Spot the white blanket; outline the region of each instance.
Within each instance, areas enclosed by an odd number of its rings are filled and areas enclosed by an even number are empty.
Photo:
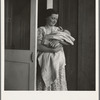
[[[56,31],[58,32],[54,32],[50,34],[45,35],[43,39],[46,40],[55,40],[53,39],[58,40],[59,40],[59,42],[63,43],[63,42],[67,44],[70,43],[68,44],[74,45],[74,43],[75,39],[69,34],[66,32]],[[44,44],[46,44],[45,42]]]

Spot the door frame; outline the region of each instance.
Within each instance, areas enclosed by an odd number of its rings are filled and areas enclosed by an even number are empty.
[[[37,67],[37,30],[38,24],[37,26],[38,20],[38,0],[31,0],[31,9],[30,8],[31,12],[30,10],[31,13],[29,14],[31,14],[30,19],[30,23],[31,21],[30,26],[30,32],[31,36],[29,37],[31,37],[30,42],[30,48],[33,52],[33,60],[34,62],[33,61],[34,65],[34,72],[30,73],[34,75],[34,79],[30,79],[33,80],[34,80],[34,90],[36,90],[36,83],[37,75],[36,77]],[[35,34],[31,34],[34,33],[33,29],[35,29]],[[34,10],[31,10],[33,9],[35,9],[35,16],[34,14]],[[33,45],[33,41],[35,44],[36,45]],[[32,82],[30,82],[30,84],[31,86]],[[35,3],[35,7],[34,5]],[[33,20],[33,18],[34,18],[34,19]],[[30,87],[30,88],[31,88],[32,87]]]

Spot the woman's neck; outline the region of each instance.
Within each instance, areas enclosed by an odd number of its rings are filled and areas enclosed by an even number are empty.
[[[50,33],[54,32],[55,26],[45,25],[45,27]]]
[[[52,30],[53,27],[54,29],[54,26],[46,25],[45,26],[46,28]]]

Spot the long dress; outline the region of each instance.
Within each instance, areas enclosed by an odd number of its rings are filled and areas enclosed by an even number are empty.
[[[38,76],[37,79],[37,90],[53,91],[62,91],[67,90],[67,84],[66,80],[65,67],[66,64],[64,52],[63,47],[62,50],[55,53],[40,52],[39,51],[37,56],[38,64],[38,68],[39,70],[37,76]],[[51,32],[50,33],[46,27],[41,27],[38,29],[37,40],[37,41],[41,43],[41,42],[43,38],[46,34],[50,34]],[[55,29],[58,27],[52,27]]]

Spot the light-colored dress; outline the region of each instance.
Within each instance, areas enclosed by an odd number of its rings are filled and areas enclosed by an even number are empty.
[[[65,67],[66,64],[64,52],[63,47],[62,50],[55,53],[39,52],[38,51],[38,55],[37,57],[39,66],[41,71],[40,70],[39,76],[37,82],[37,90],[44,90],[55,91],[59,91],[63,90],[61,91],[67,90],[67,84],[66,80]],[[41,43],[42,40],[45,35],[50,34],[52,33],[50,32],[44,27],[40,27],[38,30],[37,41]],[[58,29],[56,28],[58,27],[53,27],[54,30]]]

